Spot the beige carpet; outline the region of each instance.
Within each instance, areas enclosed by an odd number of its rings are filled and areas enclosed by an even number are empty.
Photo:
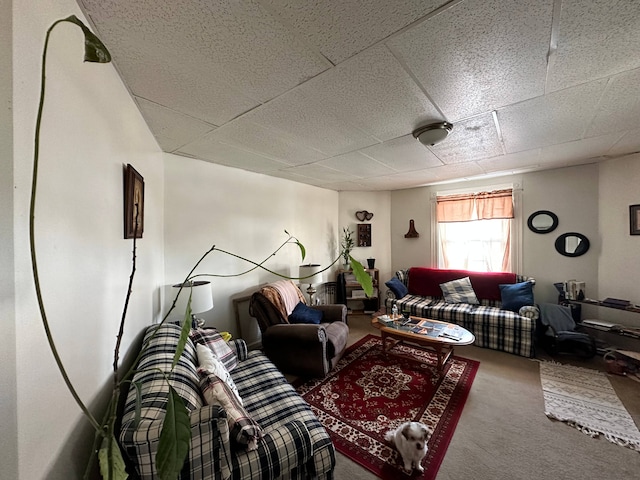
[[[635,479],[640,471],[640,453],[621,447],[601,439],[594,439],[562,423],[549,420],[544,413],[544,401],[537,361],[487,349],[470,346],[455,348],[456,355],[480,361],[481,365],[445,458],[438,473],[438,480],[558,480]],[[623,377],[609,376],[612,385],[621,401],[636,423],[640,425],[640,383]],[[335,480],[361,480],[377,478],[342,455],[338,454]],[[349,315],[350,344],[367,333],[380,333],[370,325],[370,316]],[[605,371],[601,356],[588,361],[562,359],[563,363],[572,363]]]

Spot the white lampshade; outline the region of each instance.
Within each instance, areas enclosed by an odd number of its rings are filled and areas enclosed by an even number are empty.
[[[321,264],[307,264],[305,265],[299,265],[299,271],[300,283],[312,285],[317,284],[322,282],[322,273],[320,273],[321,268]]]
[[[184,305],[180,311],[185,311],[190,292],[191,294],[191,308],[192,314],[202,313],[211,310],[214,306],[210,281],[195,281],[182,284],[172,285],[176,288],[184,287],[180,295],[180,305]],[[178,304],[175,307],[180,308]]]

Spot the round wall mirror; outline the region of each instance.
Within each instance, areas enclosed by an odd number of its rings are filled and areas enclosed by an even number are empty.
[[[558,219],[557,215],[550,211],[544,210],[539,210],[530,215],[527,222],[529,229],[534,232],[542,234],[551,232],[557,228],[558,224]]]
[[[572,232],[559,235],[555,242],[555,247],[558,253],[565,256],[572,257],[580,256],[586,253],[589,249],[590,243],[586,236],[575,232]]]

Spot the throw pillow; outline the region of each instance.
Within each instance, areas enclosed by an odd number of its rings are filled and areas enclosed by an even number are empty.
[[[529,281],[512,284],[500,284],[499,286],[501,294],[502,309],[518,312],[521,307],[534,305],[533,288],[533,284]]]
[[[312,308],[301,302],[296,305],[296,306],[288,318],[289,322],[293,324],[320,324],[323,318],[323,312],[320,310]]]
[[[198,328],[196,329],[192,329],[189,335],[194,344],[201,344],[207,346],[212,352],[215,357],[220,360],[228,371],[232,371],[237,364],[237,357],[236,355],[216,329],[204,329]]]
[[[384,283],[393,293],[397,299],[402,298],[407,295],[408,291],[407,287],[397,277],[393,277],[388,281]]]
[[[469,277],[465,277],[459,279],[440,284],[441,289],[446,303],[465,303],[475,305],[480,304],[473,288]]]
[[[219,405],[226,411],[230,434],[230,438],[238,444],[247,448],[247,450],[256,450],[258,442],[262,437],[262,431],[258,423],[253,420],[228,387],[227,384],[214,374],[209,374],[200,378],[200,388],[207,404],[212,405]]]
[[[214,374],[219,378],[225,382],[230,389],[236,396],[241,405],[243,403],[236,385],[229,373],[220,360],[218,360],[207,346],[200,344],[196,344],[197,355],[200,368],[197,370],[200,375]]]

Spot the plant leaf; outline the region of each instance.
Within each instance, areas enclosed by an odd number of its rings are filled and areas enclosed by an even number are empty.
[[[306,250],[303,244],[298,241],[296,241],[296,243],[300,249],[301,253],[302,260],[303,262],[306,256]]]
[[[103,479],[110,480],[124,480],[128,478],[125,466],[117,441],[113,436],[104,438],[100,449],[98,455],[100,470]],[[111,461],[111,478],[109,475],[109,464]],[[111,448],[109,450],[109,443],[111,444]]]
[[[362,287],[365,293],[369,297],[373,295],[373,284],[371,276],[366,272],[362,264],[356,260],[351,256],[349,256],[351,267],[353,271],[356,280]]]
[[[156,457],[156,465],[159,476],[163,480],[175,480],[178,476],[186,458],[189,449],[191,437],[189,415],[188,411],[178,393],[169,384],[169,395],[167,401],[166,414],[164,419],[159,441]]]

